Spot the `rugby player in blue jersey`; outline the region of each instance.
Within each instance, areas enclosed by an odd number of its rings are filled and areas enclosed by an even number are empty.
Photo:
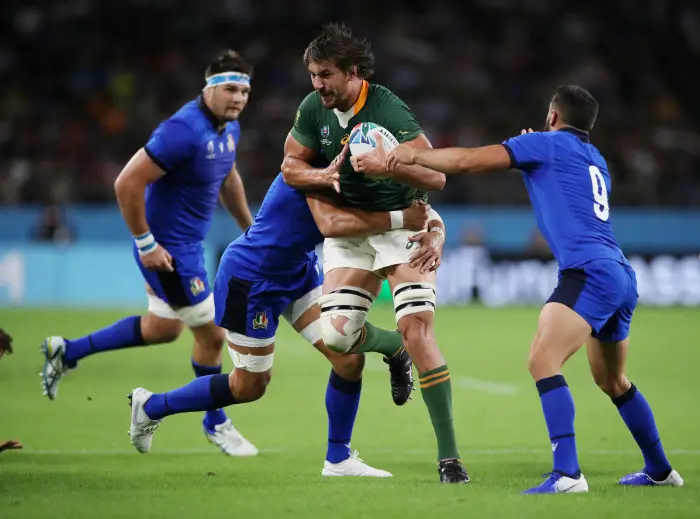
[[[580,469],[576,448],[574,422],[574,401],[560,368],[585,343],[591,371],[596,383],[611,399],[642,452],[645,468],[620,479],[620,484],[631,486],[683,486],[683,480],[671,466],[664,452],[651,408],[640,391],[630,382],[625,373],[631,319],[638,300],[636,276],[613,234],[610,205],[611,181],[605,159],[588,138],[598,115],[598,103],[590,93],[578,86],[568,85],[557,88],[550,103],[544,132],[525,131],[501,144],[472,149],[456,148],[421,150],[400,144],[387,158],[387,170],[392,171],[399,164],[417,164],[449,174],[469,173],[516,168],[522,171],[539,228],[558,262],[559,270],[558,285],[541,311],[537,333],[530,347],[529,369],[538,389],[553,452],[553,470],[541,484],[524,492],[530,494],[587,492],[588,485]]]
[[[388,477],[392,474],[366,465],[350,447],[351,435],[359,403],[365,352],[382,352],[387,360],[405,355],[400,332],[380,330],[366,322],[371,333],[365,332],[350,354],[333,351],[325,346],[321,338],[319,300],[322,293],[323,278],[314,249],[325,237],[370,235],[392,229],[392,215],[388,212],[371,212],[339,206],[327,196],[316,194],[307,195],[286,185],[280,173],[271,186],[251,227],[228,247],[221,260],[215,283],[216,322],[227,331],[228,346],[234,365],[233,373],[200,378],[181,388],[156,395],[143,388],[135,388],[130,396],[132,415],[130,430],[131,442],[140,453],[150,450],[153,434],[163,418],[170,415],[218,408],[255,401],[262,397],[271,378],[276,332],[280,316],[284,317],[299,333],[329,359],[333,367],[326,392],[326,405],[329,422],[328,447],[322,475]],[[440,220],[429,221],[429,205],[416,201],[412,206],[400,212],[403,228],[416,231],[430,225],[443,227]],[[442,247],[432,248],[421,232],[412,239],[420,244],[413,256],[415,268],[427,269],[439,262]],[[345,157],[344,153],[326,169],[331,179]],[[410,358],[401,362],[410,373]]]
[[[80,360],[92,354],[131,347],[172,342],[178,338],[186,325],[194,335],[192,366],[197,377],[220,373],[224,331],[214,323],[214,301],[205,266],[203,242],[211,224],[217,199],[227,208],[243,231],[253,222],[242,182],[236,167],[236,153],[241,131],[238,119],[249,98],[252,67],[235,51],[225,51],[208,65],[205,74],[206,85],[198,99],[189,102],[154,131],[146,145],[135,154],[122,171],[115,184],[116,195],[123,217],[134,238],[133,244],[134,256],[146,283],[148,310],[146,315],[128,317],[79,339],[48,337],[43,344],[45,360],[42,376],[45,394],[52,400],[56,398],[59,382],[69,368],[74,368]],[[238,432],[221,409],[209,409],[204,419],[203,426],[206,437],[229,455],[256,455],[258,450]]]

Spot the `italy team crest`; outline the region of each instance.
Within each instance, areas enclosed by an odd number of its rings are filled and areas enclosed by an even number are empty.
[[[195,277],[190,280],[190,290],[193,296],[196,296],[204,291],[206,287],[202,280],[198,277]]]
[[[255,317],[252,322],[253,327],[255,330],[262,329],[267,329],[268,324],[268,320],[266,312],[257,312]]]
[[[232,134],[229,133],[227,136],[227,146],[228,152],[233,152],[235,149],[235,142]]]

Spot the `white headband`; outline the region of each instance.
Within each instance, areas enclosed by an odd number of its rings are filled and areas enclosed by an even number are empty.
[[[237,72],[226,72],[213,75],[208,78],[207,79],[205,88],[222,85],[232,84],[236,84],[244,86],[250,86],[250,77],[249,75]]]

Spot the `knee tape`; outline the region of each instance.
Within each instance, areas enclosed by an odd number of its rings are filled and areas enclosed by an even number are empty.
[[[298,333],[311,344],[315,344],[322,339],[321,324],[321,320],[317,319],[308,325]]]
[[[410,282],[397,285],[394,289],[393,293],[393,297],[397,323],[405,315],[427,311],[434,312],[436,300],[435,286],[431,283],[421,282]]]
[[[319,298],[319,304],[321,311],[320,326],[321,336],[326,346],[332,350],[343,353],[350,351],[360,338],[367,314],[373,302],[374,298],[370,292],[360,288],[348,286],[342,286]]]
[[[253,373],[263,373],[270,370],[273,366],[274,352],[267,355],[259,356],[248,354],[242,354],[229,347],[229,351],[233,364],[236,369],[241,369]]]
[[[202,326],[214,320],[215,314],[215,307],[213,294],[210,294],[206,299],[195,305],[181,308],[175,311],[179,318],[190,328]]]

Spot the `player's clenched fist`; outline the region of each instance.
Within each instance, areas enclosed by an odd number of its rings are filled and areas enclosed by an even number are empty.
[[[431,206],[422,200],[416,200],[407,208],[402,210],[403,216],[403,228],[409,230],[416,231],[420,231],[425,229],[428,223],[429,213]]]
[[[411,165],[415,163],[415,157],[418,150],[406,144],[401,144],[388,153],[386,161],[386,170],[392,173],[399,164]]]
[[[144,267],[150,270],[173,272],[172,257],[166,249],[157,243],[152,252],[140,256],[140,260]]]

